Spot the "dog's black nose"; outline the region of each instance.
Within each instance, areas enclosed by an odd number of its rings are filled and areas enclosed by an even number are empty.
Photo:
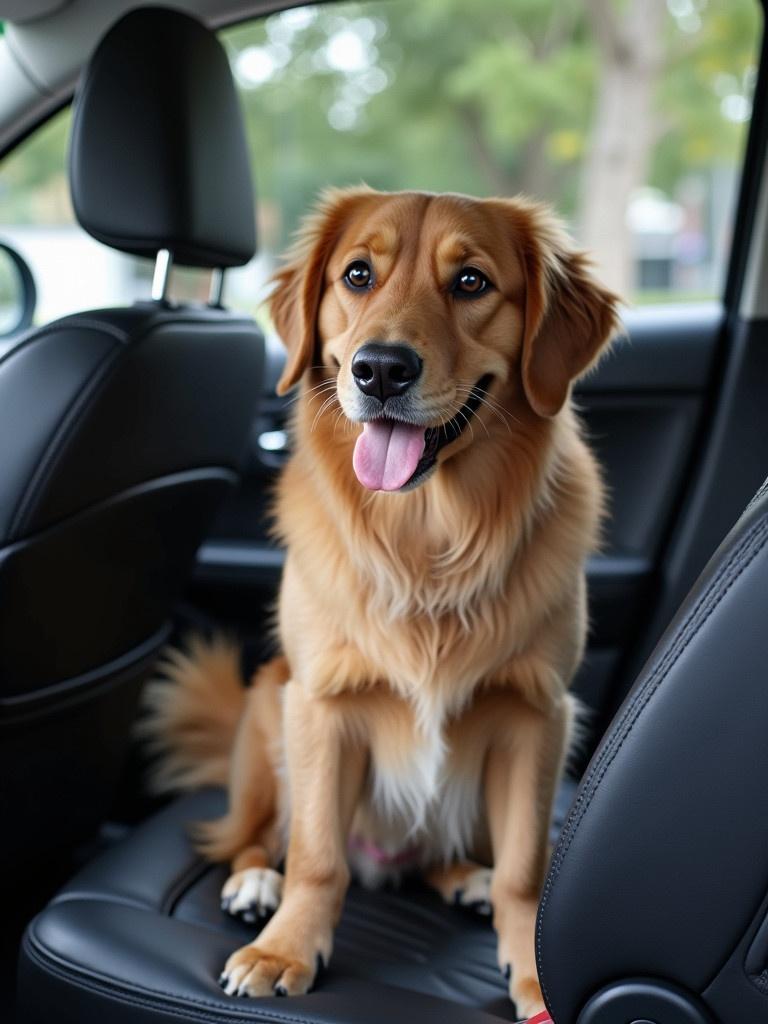
[[[356,352],[351,364],[351,371],[358,388],[366,395],[379,398],[383,404],[388,398],[402,394],[417,380],[421,373],[422,362],[417,353],[408,345],[370,342],[365,344]]]

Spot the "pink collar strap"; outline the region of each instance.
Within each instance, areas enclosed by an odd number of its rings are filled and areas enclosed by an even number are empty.
[[[362,853],[369,859],[380,866],[397,867],[411,866],[419,862],[420,848],[414,845],[393,853],[386,851],[371,841],[359,836],[351,836],[349,842],[351,848]]]

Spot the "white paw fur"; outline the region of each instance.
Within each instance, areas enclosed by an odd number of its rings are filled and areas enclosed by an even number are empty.
[[[453,895],[453,902],[457,905],[471,909],[483,915],[492,915],[492,908],[490,894],[493,870],[486,868],[478,868],[468,875],[460,887],[456,889]]]
[[[270,916],[278,907],[282,897],[283,885],[283,877],[279,872],[267,867],[253,867],[238,871],[230,876],[221,891],[221,909],[247,923],[251,924]]]

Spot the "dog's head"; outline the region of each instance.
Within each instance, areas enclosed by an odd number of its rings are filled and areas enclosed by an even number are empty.
[[[524,200],[478,200],[462,196],[413,193],[384,194],[362,189],[328,192],[305,223],[289,262],[278,274],[270,305],[273,321],[289,352],[278,390],[283,394],[309,370],[334,379],[338,401],[348,420],[363,425],[354,450],[353,465],[360,483],[373,490],[407,490],[425,481],[439,461],[451,457],[483,432],[466,430],[474,417],[515,416],[515,405],[538,417],[555,418],[568,399],[571,383],[594,363],[615,328],[617,299],[592,278],[584,255],[574,250],[548,209]]]

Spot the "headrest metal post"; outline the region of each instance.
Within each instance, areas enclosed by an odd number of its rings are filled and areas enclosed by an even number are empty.
[[[212,270],[211,275],[208,306],[215,308],[222,308],[225,269],[221,267],[217,267]]]
[[[167,301],[173,259],[171,251],[167,249],[161,249],[157,252],[151,294],[152,301],[163,302]]]

